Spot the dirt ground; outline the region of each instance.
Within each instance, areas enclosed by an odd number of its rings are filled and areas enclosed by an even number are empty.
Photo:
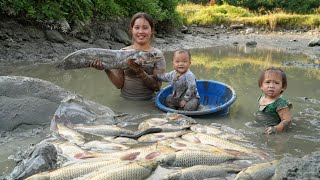
[[[224,46],[245,45],[249,42],[256,41],[256,47],[264,47],[281,49],[286,51],[290,53],[301,53],[306,55],[312,60],[320,60],[320,46],[309,47],[308,45],[311,40],[317,37],[318,39],[320,36],[320,30],[299,31],[295,30],[288,31],[282,30],[284,31],[271,32],[255,30],[255,32],[248,34],[245,31],[245,29],[239,30],[231,30],[227,28],[224,29],[210,28],[192,27],[190,30],[192,34],[185,34],[181,37],[170,37],[166,39],[174,43],[165,44],[161,43],[157,43],[154,45],[162,50],[171,50],[179,48],[184,48],[188,49]]]
[[[91,27],[90,33],[76,36],[69,34],[60,33],[64,42],[51,42],[46,35],[46,29],[19,23],[13,20],[4,20],[0,22],[0,66],[18,66],[31,65],[35,63],[53,63],[58,61],[63,57],[81,48],[98,47],[104,48],[119,49],[127,45],[119,40],[113,31],[117,31],[117,26],[106,23]],[[207,28],[192,26],[183,32],[179,30],[173,33],[167,34],[159,31],[155,36],[154,46],[163,51],[172,51],[179,48],[183,48],[187,49],[226,46],[245,45],[249,42],[255,42],[257,47],[269,47],[281,49],[291,53],[302,53],[307,55],[315,63],[319,64],[320,56],[320,46],[309,47],[308,45],[311,40],[315,38],[320,38],[320,29],[306,30],[308,29],[292,30],[281,30],[272,32],[266,29],[258,28],[245,27],[241,29],[233,29],[222,25],[220,26]],[[127,30],[121,23],[118,24],[119,29]],[[248,34],[248,29],[252,30]]]

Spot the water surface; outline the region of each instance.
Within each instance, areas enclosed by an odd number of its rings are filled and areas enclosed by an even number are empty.
[[[253,120],[253,114],[258,108],[257,99],[261,93],[257,83],[260,72],[264,69],[271,66],[281,66],[283,61],[293,61],[308,62],[307,57],[295,54],[288,54],[280,50],[275,49],[238,47],[233,47],[223,48],[218,48],[196,49],[191,50],[192,58],[192,64],[191,69],[198,79],[208,79],[223,82],[232,86],[235,90],[237,94],[237,99],[232,106],[228,115],[219,117],[209,115],[200,117],[193,117],[201,124],[220,123],[240,131],[250,138],[256,146],[263,148],[274,153],[276,157],[290,156],[299,157],[303,156],[320,149],[320,71],[315,69],[310,69],[298,67],[282,67],[287,74],[288,82],[288,87],[283,95],[292,102],[294,107],[292,111],[293,117],[293,123],[289,131],[280,135],[263,135],[263,129],[253,128],[246,125]],[[120,91],[114,87],[107,77],[104,71],[99,71],[92,68],[65,71],[56,69],[53,65],[35,65],[37,66],[18,68],[1,68],[0,75],[19,75],[33,77],[43,79],[80,94],[91,100],[107,106],[117,112],[140,114],[145,113],[157,114],[163,112],[156,108],[154,101],[131,101],[120,98]],[[171,63],[172,52],[165,52],[168,71],[172,70]],[[169,84],[164,83],[163,88]],[[2,160],[8,157],[0,157]]]

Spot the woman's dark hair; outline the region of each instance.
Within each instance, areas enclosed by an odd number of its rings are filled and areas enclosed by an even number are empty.
[[[263,82],[265,78],[265,75],[268,73],[274,73],[279,74],[282,78],[282,88],[286,89],[287,87],[287,79],[286,75],[282,69],[277,67],[272,67],[265,69],[260,75],[258,82],[259,87],[261,87]]]
[[[155,24],[153,19],[152,16],[146,13],[142,12],[137,12],[139,13],[134,14],[131,19],[130,22],[129,32],[132,37],[132,29],[136,20],[136,19],[140,18],[144,18],[145,19],[149,22],[151,29],[152,33],[151,40],[153,40],[154,36],[155,28]]]

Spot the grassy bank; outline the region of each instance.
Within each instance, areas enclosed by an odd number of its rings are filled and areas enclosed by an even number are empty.
[[[223,5],[219,6],[217,5],[209,6],[199,5],[188,3],[190,4],[182,4],[177,6],[177,11],[182,15],[184,24],[188,25],[195,24],[202,26],[214,26],[222,24],[228,25],[235,24],[243,24],[257,27],[261,27],[270,28],[271,30],[275,30],[278,28],[290,29],[301,28],[307,28],[309,29],[320,28],[320,14],[305,15],[293,14],[286,13],[282,11],[272,12],[262,15],[256,14],[249,11],[243,8],[227,5]]]

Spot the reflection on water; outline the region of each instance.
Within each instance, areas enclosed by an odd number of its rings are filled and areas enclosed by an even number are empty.
[[[291,61],[308,62],[307,57],[300,55],[291,55],[275,49],[265,49],[242,47],[230,47],[228,48],[218,48],[196,49],[191,50],[192,58],[192,64],[191,69],[198,79],[209,79],[223,82],[232,86],[235,90],[237,94],[237,99],[230,109],[230,113],[226,116],[218,117],[208,115],[201,117],[194,117],[199,123],[203,124],[220,123],[239,130],[250,138],[252,142],[275,153],[276,157],[281,157],[285,155],[290,155],[299,157],[320,149],[319,141],[320,137],[319,124],[320,126],[320,70],[308,69],[297,67],[282,67],[286,72],[288,80],[288,87],[283,95],[292,102],[294,106],[292,111],[293,115],[293,124],[289,132],[277,136],[271,135],[264,135],[262,129],[249,128],[246,124],[253,121],[253,114],[257,109],[257,99],[261,92],[257,84],[258,77],[261,71],[270,66],[281,66],[283,61]],[[38,66],[19,68],[1,68],[0,75],[19,75],[40,78],[54,83],[62,87],[80,94],[91,100],[107,106],[117,112],[140,114],[143,113],[150,113],[157,114],[162,112],[155,105],[154,101],[132,101],[123,99],[119,97],[120,92],[112,84],[108,79],[104,71],[98,71],[94,69],[84,69],[64,71],[58,70],[53,65],[36,65]],[[172,70],[171,63],[172,52],[166,52],[167,68],[168,71]],[[165,83],[163,87],[169,84]]]

